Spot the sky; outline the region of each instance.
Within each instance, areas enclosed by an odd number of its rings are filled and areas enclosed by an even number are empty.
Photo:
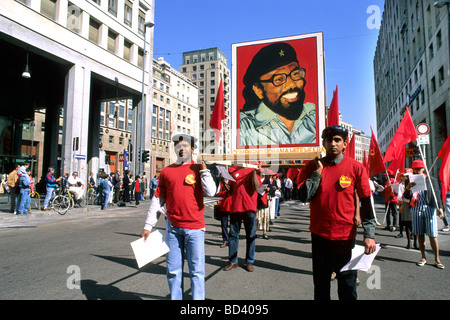
[[[325,59],[325,84],[326,106],[330,104],[335,88],[339,86],[339,108],[343,121],[350,123],[370,136],[372,127],[376,135],[375,89],[374,85],[373,62],[379,31],[378,26],[381,20],[385,0],[278,0],[274,1],[258,0],[155,0],[154,52],[152,56],[156,59],[162,57],[177,71],[182,63],[182,52],[218,47],[228,57],[228,67],[231,71],[232,51],[232,44],[237,43],[319,32],[323,32]]]

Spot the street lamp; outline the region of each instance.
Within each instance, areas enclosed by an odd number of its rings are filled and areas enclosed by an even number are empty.
[[[143,49],[144,53],[143,55],[142,76],[142,87],[141,110],[141,114],[140,137],[140,151],[142,152],[144,149],[144,128],[145,116],[144,112],[145,108],[145,91],[144,93],[145,85],[145,77],[146,45],[146,31],[147,27],[150,28],[154,26],[154,23],[150,21],[144,23],[144,45]],[[141,175],[144,171],[144,162],[143,162],[141,157],[138,158],[139,164],[139,168]],[[149,110],[150,110],[151,113],[151,107]]]

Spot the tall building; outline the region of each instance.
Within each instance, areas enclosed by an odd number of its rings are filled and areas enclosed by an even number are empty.
[[[231,82],[230,81],[230,71],[227,66],[227,58],[221,50],[217,48],[211,48],[209,49],[192,51],[183,53],[183,61],[179,68],[180,72],[189,77],[198,88],[199,125],[201,142],[199,148],[200,153],[211,153],[212,146],[216,146],[215,143],[214,133],[210,130],[209,121],[212,115],[214,105],[221,79],[223,80],[225,112],[225,119],[222,125],[222,135],[218,147],[219,153],[231,153],[231,130],[230,91]]]
[[[8,173],[14,163],[28,156],[35,160],[41,137],[34,140],[35,135],[23,134],[23,126],[38,121],[44,124],[38,136],[43,132],[44,148],[40,152],[43,160],[35,163],[41,176],[49,166],[57,168],[57,176],[63,171],[79,171],[81,178],[86,179],[89,171],[97,172],[99,168],[102,101],[132,101],[132,143],[150,150],[151,140],[150,134],[141,134],[142,129],[151,121],[150,113],[151,99],[145,99],[145,105],[141,103],[143,95],[151,96],[151,57],[153,53],[153,28],[150,22],[154,21],[154,0],[9,0],[0,2],[0,59],[2,78],[8,81],[0,87],[0,170]],[[113,111],[110,104],[107,112],[118,114],[112,121],[116,121],[118,127],[129,115],[121,117],[120,102]],[[23,154],[22,145],[29,145],[31,153]],[[34,117],[39,112],[39,118]]]
[[[430,126],[429,139],[430,143],[425,146],[425,157],[430,167],[448,135],[450,128],[450,81],[449,20],[448,5],[443,7],[435,6],[435,0],[386,0],[374,61],[377,127],[378,142],[383,153],[392,139],[403,117],[406,106],[410,106],[409,110],[415,125],[426,123]],[[433,170],[436,177],[440,164],[438,162]],[[410,165],[413,159],[409,158],[406,165]],[[412,148],[412,144],[406,147]]]
[[[194,82],[187,77],[171,67],[164,59],[160,58],[157,60],[153,60],[153,106],[151,132],[151,162],[155,163],[155,170],[152,174],[158,173],[166,166],[176,161],[176,156],[174,152],[174,145],[171,141],[171,137],[176,133],[186,133],[199,139],[200,135],[199,124],[198,89]],[[198,148],[194,154],[198,153]]]

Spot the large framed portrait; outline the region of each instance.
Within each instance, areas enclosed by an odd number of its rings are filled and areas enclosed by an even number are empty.
[[[322,150],[320,132],[324,129],[325,121],[325,87],[323,41],[322,32],[302,35],[232,44],[232,108],[231,112],[232,120],[232,149],[235,154],[254,152],[263,153],[304,153],[318,152]]]

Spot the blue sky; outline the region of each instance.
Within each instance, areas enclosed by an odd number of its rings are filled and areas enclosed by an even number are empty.
[[[217,47],[228,56],[228,66],[231,71],[231,44],[236,43],[316,32],[323,32],[324,42],[326,77],[326,105],[330,104],[335,86],[339,85],[339,105],[343,120],[350,123],[370,136],[370,126],[376,131],[375,95],[374,90],[373,59],[379,32],[378,28],[368,28],[381,19],[371,6],[377,6],[382,16],[385,0],[318,0],[314,1],[298,0],[271,0],[155,0],[154,53],[154,58],[162,57],[177,70],[182,62],[182,52]]]

